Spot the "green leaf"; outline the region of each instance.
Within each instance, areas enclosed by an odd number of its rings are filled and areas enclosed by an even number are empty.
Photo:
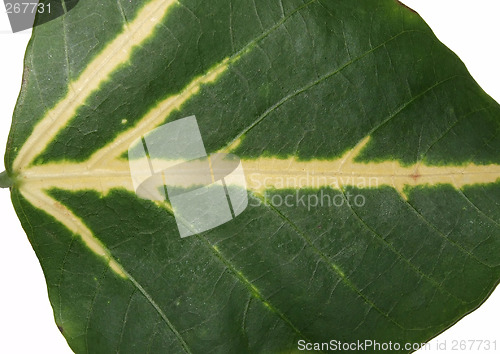
[[[5,159],[8,173],[13,177],[12,202],[44,270],[56,322],[74,352],[289,352],[297,349],[299,341],[314,342],[374,340],[380,343],[424,343],[482,304],[500,280],[500,107],[474,81],[460,60],[438,41],[419,16],[393,0],[334,1],[270,0],[241,1],[151,0],[142,2],[85,0],[63,16],[35,28],[26,55],[23,86],[15,114]],[[207,153],[230,152],[240,157],[246,179],[249,204],[245,211],[222,225],[190,237],[180,238],[177,218],[169,202],[138,198],[128,166],[138,148],[134,143],[159,126],[195,115]],[[403,347],[398,352],[413,351]]]

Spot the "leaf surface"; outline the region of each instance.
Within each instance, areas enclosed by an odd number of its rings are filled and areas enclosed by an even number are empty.
[[[13,183],[12,201],[43,268],[57,324],[74,352],[282,352],[296,350],[299,339],[311,342],[374,340],[379,342],[424,343],[482,304],[500,280],[500,107],[474,81],[460,60],[438,41],[420,17],[394,1],[261,0],[247,1],[150,0],[142,2],[85,0],[59,18],[36,27],[27,51],[22,91],[16,108],[5,161]],[[160,125],[195,115],[208,153],[231,152],[240,157],[247,180],[249,207],[232,221],[193,237],[181,238],[170,204],[138,198],[131,180],[127,151],[132,143]]]

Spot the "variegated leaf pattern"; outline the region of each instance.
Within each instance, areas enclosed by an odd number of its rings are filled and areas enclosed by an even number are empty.
[[[365,339],[422,344],[480,305],[500,280],[500,107],[473,80],[460,60],[441,43],[418,15],[392,0],[212,0],[178,0],[110,1],[84,0],[61,17],[36,27],[26,53],[23,86],[14,117],[5,161],[12,184],[12,201],[44,270],[56,323],[75,353],[286,352],[297,350],[297,341],[326,342],[334,338],[346,342]],[[170,204],[137,198],[130,175],[127,151],[131,143],[160,125],[195,114],[208,152],[232,152],[241,158],[247,181],[250,204],[246,211],[230,222],[199,235],[180,239]]]

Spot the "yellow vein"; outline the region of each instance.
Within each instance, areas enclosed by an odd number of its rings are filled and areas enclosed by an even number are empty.
[[[178,1],[172,0],[152,0],[142,8],[135,19],[123,28],[122,32],[94,59],[88,64],[78,79],[70,83],[65,97],[51,109],[47,113],[35,127],[32,133],[20,150],[13,164],[14,170],[18,171],[28,166],[46,147],[50,143],[60,130],[66,126],[78,109],[92,93],[99,89],[100,85],[108,80],[113,72],[122,65],[129,61],[134,49],[145,41],[154,33],[156,26],[166,15],[169,8]]]
[[[312,0],[297,8],[266,31],[243,47],[241,50],[217,64],[216,64],[203,75],[195,79],[182,90],[180,94],[168,97],[162,101],[145,116],[141,118],[138,124],[133,128],[121,134],[112,142],[95,153],[91,158],[89,164],[91,166],[105,166],[107,162],[114,158],[116,158],[128,149],[130,143],[140,136],[148,132],[156,126],[164,122],[168,115],[179,108],[193,96],[197,94],[203,85],[214,82],[227,70],[230,64],[234,64],[253,48],[256,44],[285,23],[292,16],[316,1]]]
[[[264,157],[253,159],[243,159],[242,163],[247,183],[248,189],[259,193],[271,189],[299,189],[308,188],[317,189],[325,187],[339,189],[349,186],[360,188],[376,188],[382,186],[391,186],[406,198],[404,191],[405,187],[412,187],[421,185],[432,186],[443,184],[448,184],[460,189],[467,185],[496,183],[500,177],[500,164],[480,165],[472,163],[462,166],[430,166],[419,163],[404,167],[397,161],[367,162],[357,162],[356,158],[369,142],[371,137],[366,137],[355,147],[338,158],[330,160],[299,160],[295,157],[284,158],[272,157]],[[54,163],[38,166],[33,166],[18,176],[20,188],[48,189],[55,187],[70,190],[92,189],[106,195],[112,189],[125,189],[133,192],[128,161],[115,159],[95,166],[89,166],[89,162],[77,163]],[[172,165],[171,161],[153,160],[156,167],[163,163],[166,168]],[[191,179],[196,182],[196,176],[185,176],[185,184]],[[149,170],[143,173],[150,174]]]
[[[199,92],[203,85],[209,84],[215,82],[228,68],[229,58],[227,58],[209,70],[205,74],[198,77],[191,81],[180,93],[168,97],[161,101],[144,116],[140,120],[134,127],[120,134],[110,143],[95,153],[90,159],[87,165],[92,168],[99,168],[106,167],[111,160],[118,158],[123,152],[127,150],[132,142],[150,131],[155,127],[163,123],[168,116],[173,112],[181,108],[184,103],[185,103]]]
[[[27,190],[25,189],[20,192],[32,205],[44,211],[53,217],[65,226],[70,231],[75,234],[80,236],[82,241],[90,250],[104,261],[114,273],[123,278],[127,278],[127,276],[121,265],[112,257],[110,251],[102,244],[100,240],[95,237],[90,229],[70,210],[65,206],[50,196],[42,190],[32,189]]]
[[[384,185],[393,187],[405,198],[404,188],[408,186],[412,187],[420,185],[433,186],[443,184],[449,184],[458,189],[468,185],[496,183],[500,177],[500,165],[496,164],[484,165],[479,165],[472,163],[462,166],[438,166],[426,165],[419,163],[408,166],[403,166],[397,161],[367,162],[357,162],[356,158],[371,140],[369,136],[361,141],[357,146],[345,153],[342,157],[332,160],[315,160],[301,161],[294,157],[283,159],[271,157],[266,157],[248,160],[243,160],[243,166],[247,180],[248,188],[258,192],[268,189],[294,189],[330,187],[334,189],[341,189],[346,186],[351,186],[361,188],[376,188]]]
[[[115,274],[124,279],[130,280],[134,285],[155,309],[176,337],[183,349],[187,353],[192,353],[185,341],[170,320],[159,306],[149,294],[134,277],[124,270],[122,266],[112,257],[110,252],[100,240],[96,238],[86,225],[67,207],[48,195],[47,193],[41,190],[22,190],[22,195],[34,206],[44,211],[53,217],[61,223],[73,233],[79,235],[84,244],[95,254],[102,259]]]

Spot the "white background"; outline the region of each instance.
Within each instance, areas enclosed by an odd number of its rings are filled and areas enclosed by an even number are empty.
[[[0,353],[48,353],[52,354],[71,353],[63,337],[59,332],[54,322],[51,307],[49,303],[44,279],[39,263],[15,214],[9,198],[9,190],[1,189],[0,194],[0,280]],[[488,94],[500,102],[500,25],[498,16],[500,12],[500,2],[496,0],[404,0],[406,4],[419,12],[443,42],[460,56],[474,77]],[[0,156],[4,156],[8,132],[10,128],[12,114],[21,84],[23,55],[31,30],[12,35],[3,6],[0,6]],[[497,289],[481,308],[469,315],[430,343],[431,350],[420,351],[424,353],[458,353],[451,350],[453,340],[497,340],[497,350],[500,350],[500,290]],[[447,350],[436,350],[437,343],[447,343]],[[491,351],[473,351],[477,353],[494,353]],[[0,172],[4,170],[1,163]]]

